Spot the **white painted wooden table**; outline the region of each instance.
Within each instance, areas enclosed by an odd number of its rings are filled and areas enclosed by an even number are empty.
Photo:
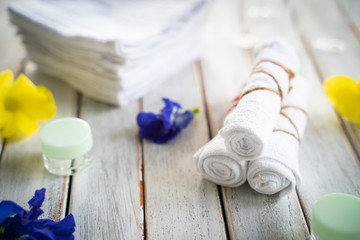
[[[53,92],[58,108],[57,118],[68,116],[78,116],[89,122],[92,127],[95,143],[92,154],[95,160],[90,169],[72,177],[59,177],[49,174],[43,167],[38,133],[20,143],[10,144],[2,142],[0,164],[0,200],[13,200],[24,206],[35,190],[43,187],[47,189],[43,216],[58,220],[72,212],[77,223],[75,239],[309,239],[309,225],[311,218],[311,209],[316,199],[327,193],[342,192],[360,196],[360,128],[336,114],[323,92],[321,83],[326,77],[336,74],[345,74],[357,79],[360,74],[360,1],[354,0],[282,1],[218,0],[213,2],[209,18],[209,49],[200,61],[182,71],[165,84],[138,101],[123,108],[117,108],[94,101],[76,92],[60,81],[37,72],[34,64],[24,60],[25,52],[8,23],[5,10],[9,1],[0,1],[0,71],[9,68],[18,73],[24,71],[35,83],[45,85]],[[239,88],[250,72],[252,64],[252,51],[249,47],[254,41],[273,35],[279,35],[290,39],[299,51],[302,64],[301,74],[305,76],[310,86],[310,104],[308,125],[300,150],[300,167],[304,182],[292,193],[283,198],[258,194],[246,184],[238,188],[219,187],[201,178],[195,170],[192,155],[215,135],[220,127],[232,99],[238,94]],[[162,106],[162,96],[178,101],[186,108],[200,107],[201,111],[179,137],[165,145],[158,145],[140,139],[137,133],[136,116],[139,111],[158,111]]]

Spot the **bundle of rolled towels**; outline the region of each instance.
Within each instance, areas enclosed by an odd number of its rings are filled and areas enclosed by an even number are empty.
[[[299,144],[306,126],[307,116],[306,110],[307,100],[307,91],[306,80],[298,75],[299,67],[299,61],[297,53],[291,45],[282,38],[274,38],[263,43],[255,49],[255,65],[246,85],[236,103],[228,114],[224,121],[224,126],[215,137],[196,152],[194,156],[197,168],[203,177],[219,185],[230,187],[237,187],[248,181],[250,186],[259,193],[271,195],[277,193],[282,196],[294,190],[296,185],[301,183],[298,160],[298,152]]]

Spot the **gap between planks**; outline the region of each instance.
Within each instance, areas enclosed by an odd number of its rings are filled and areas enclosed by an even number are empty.
[[[309,56],[317,76],[320,81],[320,83],[322,83],[321,79],[323,79],[323,74],[322,74],[319,66],[315,60],[313,52],[312,53],[311,48],[306,40],[306,39],[302,32],[299,32],[299,38],[302,45],[307,55]],[[347,139],[351,146],[351,150],[353,151],[355,158],[355,159],[359,160],[355,162],[360,166],[360,155],[358,150],[347,127],[342,118],[337,112],[334,108],[334,110],[341,126]],[[309,232],[311,231],[309,219],[307,218],[305,214],[304,205],[301,200],[297,187],[296,188],[296,193],[300,206],[303,215]],[[293,25],[299,27],[299,21],[296,10],[294,13],[291,18]]]
[[[141,214],[140,212],[141,221],[140,221],[142,232],[142,240],[144,240],[147,238],[146,225],[146,217],[145,213],[146,201],[145,203],[146,198],[145,183],[144,179],[145,175],[144,168],[144,140],[138,135],[136,142],[137,148],[137,152],[138,172],[139,176],[138,178],[139,182],[140,200],[140,208]],[[141,98],[139,101],[138,99],[136,106],[137,106],[137,110],[136,112],[140,113],[143,109],[143,102]]]
[[[352,151],[357,164],[360,166],[360,151],[357,147],[356,142],[349,129],[349,127],[345,122],[342,116],[340,116],[338,112],[334,109],[334,110],[339,121],[339,123],[343,130],[344,134],[346,138],[350,144],[351,148]],[[316,60],[313,52],[311,49],[311,47],[302,32],[299,33],[299,38],[307,55],[310,56],[311,61],[317,75],[320,80],[320,83],[324,82],[320,79],[324,79],[324,77]],[[299,25],[299,20],[297,14],[299,14],[295,11],[292,13],[294,13],[291,18],[292,21],[294,26],[300,28]],[[348,21],[344,21],[348,24],[345,24],[351,29],[349,25]],[[340,9],[338,3],[337,5],[338,9]],[[344,17],[343,13],[340,14]],[[342,12],[342,9],[338,11]]]
[[[205,79],[204,77],[202,64],[201,60],[200,60],[195,63],[194,64],[194,75],[198,82],[199,82],[201,90],[201,96],[204,108],[204,111],[206,119],[209,140],[211,140],[214,136],[213,137],[214,134],[211,129],[210,123],[209,110],[205,88]],[[223,218],[226,237],[227,240],[230,239],[230,234],[228,226],[227,218],[225,208],[224,195],[221,186],[217,185],[218,196],[220,203],[222,218]]]
[[[339,114],[334,108],[334,110],[339,121],[340,126],[341,126],[346,137],[346,138],[351,146],[351,149],[357,162],[358,165],[360,161],[360,152],[356,145],[355,141],[351,133],[350,132],[349,127],[345,122],[343,117],[339,115]],[[325,79],[322,73],[321,72],[320,68],[315,60],[314,61],[315,57],[311,50],[309,45],[305,38],[301,35],[300,38],[306,52],[309,55],[317,75],[319,79]],[[323,82],[320,80],[321,84]]]
[[[72,188],[73,176],[69,176],[69,178],[67,190],[67,194],[65,194],[66,198],[65,200],[66,204],[65,209],[65,216],[68,216],[70,213],[70,205]],[[77,118],[81,118],[82,116],[83,97],[83,95],[82,94],[78,92],[77,94],[76,103],[75,115]]]
[[[359,47],[360,45],[360,37],[359,32],[354,25],[353,21],[347,13],[346,15],[346,10],[342,0],[336,0],[336,5],[340,13],[340,14],[345,21],[344,21],[346,26],[347,25],[349,29],[349,30],[353,36],[356,41],[358,45]]]
[[[25,73],[26,69],[27,60],[24,56],[24,49],[20,48],[22,49],[19,52],[18,50],[19,59],[21,59],[19,64],[17,64],[19,65],[13,68],[15,69],[14,71],[16,76],[20,75],[21,73]],[[5,139],[4,138],[1,144],[0,155],[0,165],[5,151],[6,147],[7,140]]]

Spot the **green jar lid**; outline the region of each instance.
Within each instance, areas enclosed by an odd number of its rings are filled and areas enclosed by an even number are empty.
[[[82,119],[71,117],[54,120],[45,125],[42,129],[40,135],[43,152],[47,157],[57,160],[66,160],[76,158],[81,156],[87,153],[91,148],[93,144],[91,129],[88,123]]]
[[[360,240],[360,198],[347,194],[335,193],[326,195],[318,199],[313,208],[312,213],[311,227],[313,232],[322,240]]]

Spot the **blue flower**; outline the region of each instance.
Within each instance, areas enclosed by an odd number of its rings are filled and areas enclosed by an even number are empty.
[[[198,112],[198,108],[193,111],[187,110],[183,112],[180,112],[182,106],[178,103],[174,102],[167,98],[162,98],[165,105],[160,114],[155,114],[151,112],[146,113],[144,112],[140,112],[137,117],[137,123],[140,128],[139,133],[142,138],[150,140],[156,143],[165,143],[169,141],[179,134],[181,130],[186,127],[193,118],[193,114]]]
[[[43,188],[35,191],[35,195],[28,203],[30,207],[29,211],[25,210],[14,202],[10,201],[4,201],[0,202],[0,240],[9,240],[13,239],[26,240],[74,240],[73,232],[75,231],[75,222],[72,213],[59,222],[55,222],[49,219],[37,219],[43,212],[40,208],[44,200],[46,188]]]

